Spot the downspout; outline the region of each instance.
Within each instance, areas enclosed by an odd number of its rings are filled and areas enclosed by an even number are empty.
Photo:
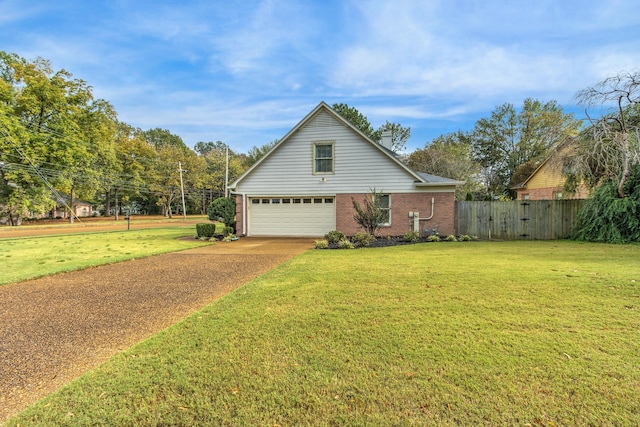
[[[248,213],[247,198],[246,193],[242,193],[241,196],[242,196],[243,204],[243,233],[246,237],[248,235],[247,224],[247,217]]]

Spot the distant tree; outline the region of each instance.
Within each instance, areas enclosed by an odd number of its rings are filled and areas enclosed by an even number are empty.
[[[149,204],[150,192],[149,185],[152,183],[148,175],[152,174],[154,161],[157,153],[153,146],[149,145],[146,141],[142,130],[131,126],[123,122],[118,122],[115,139],[116,165],[110,174],[106,175],[102,181],[101,186],[105,199],[105,215],[110,215],[112,205],[115,206],[115,216],[118,220],[120,206],[118,201],[123,200],[130,203],[134,200],[143,205]]]
[[[463,200],[470,194],[475,194],[481,192],[482,188],[481,184],[477,181],[476,176],[480,171],[480,165],[471,156],[471,137],[469,133],[460,131],[436,137],[431,143],[425,144],[424,148],[416,150],[408,156],[407,165],[415,170],[464,182],[466,183],[456,189],[456,199]]]
[[[254,146],[248,151],[246,159],[246,164],[247,168],[251,166],[255,163],[274,147],[279,142],[278,138],[272,141],[261,146]]]
[[[392,141],[392,145],[391,150],[397,153],[404,151],[406,146],[406,143],[410,137],[411,133],[411,129],[407,127],[403,127],[402,125],[385,121],[387,122],[376,131],[376,135],[380,136],[382,132],[386,130],[391,131]]]
[[[386,130],[390,130],[392,134],[392,145],[391,150],[395,152],[400,152],[404,150],[407,142],[411,134],[411,128],[387,121],[378,130],[374,130],[371,124],[367,118],[355,108],[343,103],[334,103],[331,108],[348,121],[373,141],[380,143],[382,131]]]
[[[580,127],[581,123],[570,114],[565,113],[555,100],[545,103],[530,98],[525,100],[522,109],[518,112],[512,104],[506,103],[494,110],[489,118],[484,118],[477,121],[472,134],[471,149],[474,158],[482,167],[482,176],[489,193],[495,196],[508,194],[511,187],[520,183],[515,181],[521,175],[515,174],[519,167],[529,162],[539,162],[547,156],[548,150],[570,136],[576,135]]]
[[[155,128],[143,132],[146,142],[152,146],[157,149],[167,145],[177,147],[183,150],[189,149],[188,148],[180,136],[173,134],[168,130],[159,128]]]

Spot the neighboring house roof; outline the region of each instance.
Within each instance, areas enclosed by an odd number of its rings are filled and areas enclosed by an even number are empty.
[[[569,137],[555,148],[550,155],[547,156],[525,180],[521,183],[512,187],[513,190],[526,189],[528,186],[539,174],[544,173],[549,175],[549,179],[553,180],[553,186],[563,187],[566,178],[562,174],[562,172],[556,164],[551,164],[560,156],[565,156],[574,146],[574,139]]]
[[[325,111],[341,124],[355,132],[374,147],[382,153],[391,161],[403,169],[414,178],[416,186],[421,187],[453,186],[465,184],[464,182],[453,180],[424,173],[420,173],[413,170],[399,160],[398,156],[392,151],[380,144],[372,140],[350,122],[344,118],[323,101],[322,101],[295,126],[273,147],[253,165],[232,183],[228,188],[235,189],[240,182],[248,176],[265,161],[272,154],[277,151],[280,146],[287,143],[287,141],[310,121],[321,111]]]

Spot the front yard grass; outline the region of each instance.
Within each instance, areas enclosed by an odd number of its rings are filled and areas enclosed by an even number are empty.
[[[195,236],[195,226],[176,226],[168,228],[134,230],[126,231],[44,236],[40,237],[0,239],[0,285],[57,273],[75,270],[105,264],[192,248],[207,243],[194,240],[177,240],[181,237]]]
[[[27,410],[7,425],[349,425],[547,425],[640,425],[640,245],[619,246],[557,241],[553,242],[445,243],[347,251],[309,251],[241,288],[171,328],[123,353]]]

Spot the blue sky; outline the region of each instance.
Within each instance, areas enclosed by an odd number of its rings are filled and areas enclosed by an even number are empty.
[[[585,117],[573,98],[577,91],[621,71],[636,71],[640,66],[640,10],[636,0],[540,0],[536,1],[406,0],[266,0],[184,1],[120,0],[3,0],[0,4],[0,49],[34,60],[37,56],[50,60],[55,70],[64,68],[93,87],[95,96],[113,103],[120,120],[145,130],[158,127],[172,131],[192,147],[198,141],[223,141],[238,153],[281,137],[320,102],[349,104],[367,116],[375,129],[388,120],[412,128],[408,151],[421,147],[442,133],[472,129],[475,122],[507,101],[519,106],[527,96],[546,101],[554,99],[579,118]]]

